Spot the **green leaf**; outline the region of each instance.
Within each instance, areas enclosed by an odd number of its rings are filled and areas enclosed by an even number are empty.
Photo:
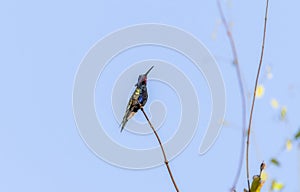
[[[300,128],[297,133],[296,132],[294,139],[295,137],[295,141],[296,140],[300,139]]]
[[[264,185],[265,181],[263,181],[259,175],[255,175],[253,178],[253,179],[250,190],[252,192],[260,192],[263,185]]]
[[[271,159],[271,163],[279,167],[280,165],[280,163],[277,159],[273,158]]]
[[[259,176],[255,175],[253,178],[253,179],[250,190],[252,192],[256,192],[259,186],[260,186],[261,180]],[[259,192],[261,190],[257,191]]]
[[[280,115],[281,120],[285,120],[287,115],[287,107],[286,106],[282,106],[281,108]]]

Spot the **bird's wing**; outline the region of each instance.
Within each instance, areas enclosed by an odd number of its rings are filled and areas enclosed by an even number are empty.
[[[140,94],[141,90],[138,88],[136,88],[133,94],[129,100],[128,103],[125,114],[122,121],[120,125],[121,127],[121,131],[123,130],[128,120],[133,116],[135,112],[133,112],[131,111],[132,107],[133,106],[138,102],[138,98]]]

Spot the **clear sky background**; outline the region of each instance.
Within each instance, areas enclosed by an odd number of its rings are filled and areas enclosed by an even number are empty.
[[[0,11],[1,30],[0,41],[1,68],[0,73],[1,96],[0,173],[0,191],[7,192],[27,191],[34,192],[45,191],[87,191],[91,192],[114,191],[148,192],[153,191],[174,191],[171,181],[164,166],[146,170],[130,170],[118,168],[105,162],[92,153],[81,138],[75,124],[72,108],[72,95],[73,83],[77,68],[88,50],[100,39],[112,32],[129,25],[145,23],[157,23],[173,25],[191,33],[206,45],[217,61],[223,76],[226,89],[226,124],[223,128],[216,143],[207,154],[202,156],[198,154],[199,145],[209,118],[206,112],[207,85],[202,77],[190,76],[192,82],[200,82],[197,89],[203,116],[199,123],[199,127],[193,140],[184,152],[170,162],[173,173],[181,191],[228,191],[232,184],[236,171],[240,148],[241,111],[237,80],[230,47],[224,29],[220,23],[220,18],[215,1],[138,1],[134,0],[126,1],[21,1],[11,1],[1,2]],[[265,55],[261,80],[265,88],[265,95],[257,101],[253,121],[253,134],[250,152],[250,175],[257,174],[261,161],[267,161],[279,152],[285,143],[286,139],[291,138],[300,127],[299,114],[300,99],[299,58],[300,31],[299,22],[299,1],[271,1],[269,16]],[[223,1],[225,13],[232,25],[247,91],[252,92],[260,53],[263,28],[265,1]],[[294,142],[294,149],[289,152],[283,152],[278,158],[282,164],[280,168],[269,166],[267,170],[270,179],[274,178],[286,184],[285,192],[300,192],[300,152]],[[176,62],[173,56],[166,56],[168,51],[153,47],[138,50],[123,55],[124,63],[120,68],[124,69],[140,59],[159,58]],[[270,105],[271,98],[276,98],[281,106],[286,106],[288,110],[286,120],[280,121],[280,109],[274,110]],[[238,185],[238,192],[246,186],[246,174],[244,166]],[[162,127],[159,133],[165,142],[171,134]],[[273,76],[270,80],[266,78],[266,66],[271,66]],[[129,142],[123,137],[117,136],[125,144],[137,146],[135,141]],[[106,75],[107,81],[115,82],[116,75]],[[191,72],[193,70],[178,63],[178,68]],[[153,98],[162,96],[156,90],[150,98],[149,103]],[[173,123],[167,115],[166,125],[172,127]],[[106,116],[113,118],[111,108]],[[150,146],[157,146],[154,138]],[[174,103],[179,102],[174,95]],[[118,130],[110,130],[112,135]],[[137,54],[136,60],[131,58]],[[154,89],[155,83],[149,88]],[[269,187],[267,183],[264,192]]]

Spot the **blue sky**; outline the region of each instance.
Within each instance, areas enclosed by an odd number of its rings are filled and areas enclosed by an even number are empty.
[[[192,34],[205,44],[208,49],[216,58],[223,76],[226,90],[226,119],[230,124],[223,128],[216,143],[207,154],[200,156],[197,151],[209,116],[204,114],[199,123],[199,128],[190,144],[180,155],[169,163],[181,191],[227,191],[231,186],[237,166],[240,147],[240,131],[241,117],[240,100],[235,69],[231,62],[232,54],[223,28],[219,23],[220,19],[215,1],[133,1],[87,1],[83,2],[63,1],[16,1],[2,2],[0,8],[1,32],[1,68],[0,83],[2,88],[1,101],[1,125],[0,146],[1,155],[0,174],[1,180],[0,191],[92,191],[175,191],[164,166],[143,170],[128,170],[113,166],[98,158],[85,144],[81,138],[75,124],[72,108],[72,91],[77,68],[89,49],[100,39],[112,32],[130,25],[145,23],[158,23],[176,26]],[[271,66],[274,77],[270,80],[263,78],[261,82],[265,87],[265,96],[257,101],[253,121],[254,134],[250,151],[250,175],[257,174],[261,161],[268,161],[293,134],[300,126],[298,115],[300,103],[299,98],[300,81],[298,75],[298,52],[300,28],[297,19],[300,15],[298,10],[299,2],[271,1],[263,72],[267,65]],[[261,46],[265,1],[248,2],[224,1],[225,14],[233,24],[233,32],[236,42],[241,66],[248,92],[252,92]],[[267,171],[273,177],[286,184],[284,191],[300,191],[299,150],[294,150],[288,153],[284,153],[279,158],[283,166],[279,169],[270,166]],[[129,52],[124,55],[124,69],[140,59],[157,56],[173,62],[174,58],[167,55],[168,51],[153,48],[136,50],[137,58],[133,60],[134,52]],[[276,98],[280,104],[287,106],[288,111],[287,122],[278,121],[278,111],[271,108],[269,103],[271,98]],[[191,76],[192,82],[199,82],[197,91],[205,90],[201,94],[199,102],[204,104],[201,110],[206,111],[207,86],[203,78]],[[247,185],[244,166],[238,188],[239,192]],[[165,142],[171,136],[169,132],[162,128],[159,133]],[[125,137],[116,136],[125,144],[136,146],[140,140],[127,142]],[[118,77],[106,75],[107,80],[113,81]],[[217,30],[217,39],[212,39],[212,34]],[[182,70],[193,71],[178,64]],[[157,141],[149,139],[155,147]],[[175,124],[167,117],[169,125]],[[153,99],[158,92],[154,92]],[[174,96],[174,103],[178,102]]]

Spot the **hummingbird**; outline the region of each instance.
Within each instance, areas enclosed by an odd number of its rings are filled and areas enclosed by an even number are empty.
[[[121,133],[129,119],[133,117],[136,112],[143,107],[146,103],[148,98],[147,85],[147,77],[148,73],[152,70],[154,66],[153,66],[144,74],[139,75],[138,80],[138,82],[134,85],[136,86],[135,90],[130,99],[127,106],[125,114],[122,121],[120,125],[121,127]]]

